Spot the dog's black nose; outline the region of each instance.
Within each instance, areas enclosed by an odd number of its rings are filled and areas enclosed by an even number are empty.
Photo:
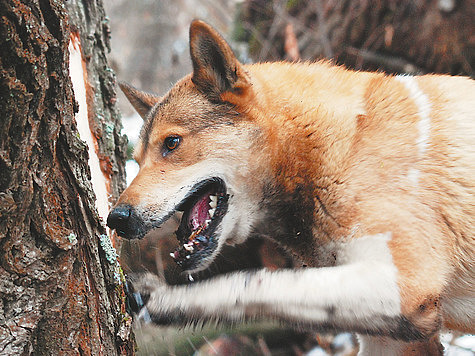
[[[125,237],[130,233],[130,223],[132,212],[131,206],[127,205],[119,205],[113,209],[109,214],[107,220],[107,224],[111,229],[115,229],[118,235]]]

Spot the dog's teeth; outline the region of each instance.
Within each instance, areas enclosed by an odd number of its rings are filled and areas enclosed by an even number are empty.
[[[188,255],[184,258],[189,259],[190,259],[190,255]]]
[[[173,251],[175,252],[171,252],[170,255],[174,260],[177,260],[180,256],[180,252],[178,251]]]
[[[209,206],[214,209],[215,208],[217,207],[217,200],[218,200],[217,196],[213,195],[210,195],[210,199]]]
[[[183,246],[185,249],[186,250],[190,252],[193,252],[194,250],[193,245],[191,244],[184,244]]]
[[[212,218],[213,217],[215,212],[215,208],[212,208],[211,210],[210,208],[208,212],[210,217]]]

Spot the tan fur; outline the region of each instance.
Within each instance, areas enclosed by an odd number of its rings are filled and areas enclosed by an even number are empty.
[[[424,161],[419,163],[422,174],[419,188],[404,180],[405,172],[418,161],[414,143],[417,138],[416,126],[418,109],[402,85],[381,74],[354,73],[322,63],[318,65],[292,65],[281,63],[259,65],[248,67],[255,88],[259,93],[248,106],[235,102],[242,111],[249,111],[261,125],[289,125],[274,141],[277,146],[297,146],[290,152],[296,164],[312,162],[313,167],[296,167],[292,164],[286,164],[286,169],[307,175],[302,177],[289,172],[281,173],[282,155],[275,158],[275,177],[284,176],[283,185],[292,190],[298,181],[320,177],[320,185],[328,190],[320,197],[341,226],[349,227],[360,223],[369,234],[383,227],[398,235],[391,244],[394,260],[400,272],[400,286],[403,299],[403,311],[429,332],[438,326],[438,300],[448,286],[459,283],[460,277],[464,278],[462,293],[475,297],[473,264],[474,250],[475,182],[475,155],[466,148],[474,138],[475,129],[473,125],[466,132],[457,131],[456,122],[475,112],[473,96],[475,85],[469,79],[434,76],[421,78],[421,86],[436,107],[431,114],[433,123],[430,149]],[[346,235],[329,217],[317,216],[321,229],[335,238]],[[295,137],[306,137],[310,134],[319,135],[312,140],[318,143],[318,149],[313,150],[305,141],[295,144]],[[300,100],[295,99],[294,87],[311,88],[311,92],[298,93]],[[342,198],[353,202],[347,212],[341,202]],[[280,117],[274,117],[280,106],[288,110]],[[473,324],[462,326],[463,331],[473,330]],[[262,77],[267,86],[255,84]],[[352,159],[349,164],[342,161],[350,155]],[[269,117],[273,117],[273,123],[265,122]],[[458,140],[464,146],[453,146]]]
[[[475,84],[471,79],[431,75],[409,79],[423,97],[418,101],[403,80],[380,73],[353,72],[324,62],[291,64],[282,62],[247,65],[232,62],[234,57],[221,37],[216,40],[226,58],[234,65],[226,74],[230,78],[226,88],[201,61],[198,51],[201,44],[192,41],[193,74],[180,81],[153,110],[154,121],[147,140],[137,147],[135,157],[141,166],[139,174],[120,198],[119,204],[139,205],[153,200],[152,189],[168,186],[193,172],[193,167],[203,161],[224,162],[231,167],[240,167],[233,173],[236,186],[243,186],[255,200],[264,199],[263,182],[271,182],[282,190],[282,196],[290,196],[303,187],[312,187],[303,197],[315,206],[311,221],[304,222],[313,234],[312,240],[302,241],[297,230],[292,243],[282,242],[310,267],[318,267],[325,263],[318,259],[322,245],[390,231],[392,238],[388,244],[397,271],[402,313],[428,340],[411,344],[403,354],[427,354],[428,349],[439,350],[435,336],[443,325],[467,332],[475,332],[475,269]],[[161,157],[158,149],[169,134],[177,134],[183,137],[182,147],[169,156]],[[220,119],[218,102],[231,104],[236,116]],[[452,298],[463,301],[461,309],[444,309],[444,305],[452,305]],[[428,115],[424,125],[424,100],[428,102]],[[215,88],[208,93],[203,81]],[[196,31],[208,32],[195,23]],[[419,142],[426,133],[429,139]]]

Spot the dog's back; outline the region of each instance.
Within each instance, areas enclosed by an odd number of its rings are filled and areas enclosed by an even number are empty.
[[[280,125],[290,129],[281,131],[278,138],[282,142],[291,142],[294,137],[311,136],[320,149],[315,150],[306,142],[298,149],[306,152],[296,159],[301,165],[303,161],[316,166],[307,170],[309,180],[321,181],[320,185],[332,190],[327,199],[323,192],[316,192],[332,210],[333,218],[339,221],[322,232],[336,236],[345,234],[337,232],[340,226],[362,227],[354,236],[385,230],[393,232],[391,247],[394,261],[401,273],[399,282],[406,305],[411,310],[422,304],[427,295],[434,294],[434,303],[441,301],[445,326],[473,332],[475,316],[475,109],[475,82],[467,78],[435,75],[418,76],[388,76],[381,73],[357,73],[323,63],[311,64],[268,63],[248,66],[247,70],[259,81],[253,85],[255,93],[250,104],[236,99],[235,104],[244,111],[260,110],[258,117],[284,120]],[[279,119],[275,114],[287,106],[293,110]],[[340,182],[329,187],[325,180],[329,177]],[[287,177],[297,173],[296,169],[282,174]]]

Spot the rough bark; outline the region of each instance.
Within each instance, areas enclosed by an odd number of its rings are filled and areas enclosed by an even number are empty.
[[[241,16],[243,23],[237,30],[236,34],[239,39],[247,41],[250,45],[250,53],[254,60],[267,60],[292,59],[291,55],[286,49],[286,26],[291,25],[295,33],[302,60],[330,58],[336,62],[355,69],[374,70],[384,70],[388,72],[461,74],[475,76],[475,29],[473,25],[475,6],[472,0],[423,0],[419,1],[405,0],[396,1],[364,0],[343,0],[339,1],[327,0],[275,0],[271,1],[247,0],[242,7]]]
[[[2,0],[0,6],[0,355],[31,354],[43,355],[64,354],[104,355],[133,354],[133,337],[130,331],[130,317],[125,313],[123,289],[117,275],[119,270],[112,251],[101,247],[100,241],[107,242],[106,230],[97,213],[86,144],[80,139],[76,125],[75,114],[78,110],[69,74],[69,56],[68,47],[71,38],[79,39],[87,72],[88,116],[103,174],[108,180],[111,199],[117,197],[124,184],[125,139],[120,134],[120,123],[115,104],[115,79],[106,62],[105,55],[108,45],[108,27],[100,1],[69,1],[66,6],[61,1],[51,0],[22,1],[16,0]]]

